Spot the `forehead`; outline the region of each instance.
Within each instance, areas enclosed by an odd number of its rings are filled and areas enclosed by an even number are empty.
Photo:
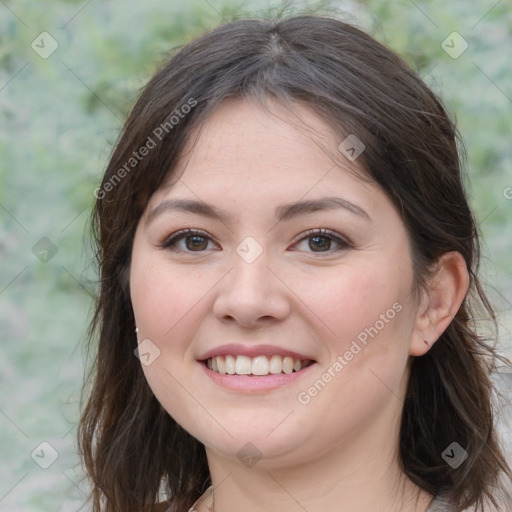
[[[310,108],[302,104],[293,103],[293,113],[289,107],[277,102],[270,102],[268,108],[249,100],[231,100],[223,103],[190,136],[183,152],[183,156],[160,189],[153,196],[152,203],[175,193],[207,194],[211,197],[222,198],[229,189],[237,188],[240,195],[246,195],[254,198],[259,194],[267,198],[285,193],[295,200],[306,194],[316,192],[324,195],[334,189],[368,189],[369,185],[357,177],[365,173],[356,161],[349,161],[338,149],[341,137]]]

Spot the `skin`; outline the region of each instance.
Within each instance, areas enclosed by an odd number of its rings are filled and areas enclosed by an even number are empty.
[[[305,131],[284,120],[291,115],[276,103],[277,117],[248,100],[226,102],[203,124],[199,141],[162,188],[152,196],[135,234],[130,272],[130,292],[140,340],[149,339],[161,350],[158,359],[142,369],[159,402],[180,425],[205,445],[213,483],[216,512],[292,510],[354,512],[424,512],[433,497],[407,479],[398,465],[398,436],[410,356],[422,356],[446,328],[460,306],[468,287],[467,269],[459,253],[444,254],[425,294],[415,301],[411,253],[406,229],[395,207],[379,188],[358,178],[346,168],[360,171],[357,160],[351,162],[342,156],[337,167]],[[312,355],[316,362],[309,374],[277,390],[243,393],[220,387],[207,376],[196,359],[212,347],[242,341],[247,344],[271,344]],[[396,304],[402,307],[378,332],[307,404],[298,402],[298,394],[307,390],[347,351],[359,335]],[[284,202],[338,196],[362,208],[369,218],[341,209],[319,211],[276,222],[273,210]],[[196,214],[167,210],[149,220],[149,212],[171,197],[199,200],[226,210],[230,217],[223,222]],[[305,106],[295,105],[304,121],[334,154],[340,141],[326,124]],[[187,227],[206,232],[197,251],[183,239],[177,243],[178,253],[161,246],[170,235]],[[301,236],[307,229],[326,228],[350,240],[350,246],[339,246],[333,238],[320,239],[320,250],[313,244],[316,235]],[[256,260],[249,264],[235,250],[250,235],[263,250]],[[249,468],[236,454],[242,449],[262,458]],[[212,505],[209,494],[195,508],[200,512]]]

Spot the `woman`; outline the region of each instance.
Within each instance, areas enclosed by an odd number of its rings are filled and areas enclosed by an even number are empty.
[[[504,484],[512,475],[502,453],[493,418],[491,373],[499,356],[475,331],[475,307],[482,305],[493,315],[476,275],[479,257],[476,225],[464,191],[455,128],[438,99],[398,56],[359,30],[332,18],[302,16],[278,21],[241,20],[223,25],[180,50],[149,82],[131,112],[96,195],[94,222],[102,281],[90,338],[100,338],[91,393],[81,419],[79,436],[83,459],[93,484],[94,511],[272,511],[276,510],[421,512],[439,510],[511,510]]]

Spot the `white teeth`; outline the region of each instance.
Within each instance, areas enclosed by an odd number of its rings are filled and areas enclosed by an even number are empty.
[[[259,356],[252,359],[252,369],[251,373],[254,375],[268,375],[269,371],[269,363],[267,357],[263,356]]]
[[[224,357],[223,356],[219,356],[214,358],[217,362],[218,369],[218,373],[225,374],[227,373],[226,368],[226,362]]]
[[[247,375],[251,374],[252,370],[252,367],[251,358],[250,358],[246,356],[240,355],[236,357],[236,365],[235,363],[236,373],[239,375]]]
[[[226,373],[229,374],[235,374],[236,370],[236,360],[234,356],[230,355],[226,355],[225,360]]]
[[[208,368],[216,373],[234,375],[246,375],[263,376],[271,374],[278,374],[282,373],[289,374],[299,371],[309,365],[312,361],[308,360],[295,359],[289,356],[281,356],[277,355],[269,356],[260,355],[252,358],[244,355],[226,355],[224,356],[216,356],[207,360],[206,364]]]
[[[294,364],[293,358],[286,356],[283,360],[283,371],[285,374],[289,374],[293,372],[293,368]]]
[[[282,357],[278,355],[273,355],[270,360],[269,367],[270,365],[270,373],[275,374],[281,373],[283,368],[282,367]]]

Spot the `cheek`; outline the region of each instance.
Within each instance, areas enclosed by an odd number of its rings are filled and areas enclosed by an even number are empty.
[[[133,251],[130,275],[130,287],[131,299],[137,325],[139,329],[138,336],[139,341],[148,339],[158,347],[158,355],[150,365],[141,365],[147,381],[156,397],[179,424],[186,424],[188,418],[197,416],[197,402],[191,399],[190,390],[195,387],[190,353],[193,341],[201,324],[200,319],[208,315],[209,306],[207,299],[208,292],[212,290],[213,283],[204,272],[170,265],[161,257],[156,257],[148,253]]]
[[[324,337],[323,341],[328,347],[328,356],[324,364],[325,370],[321,380],[327,381],[324,388],[322,383],[310,392],[305,388],[304,402],[323,395],[318,402],[326,406],[332,399],[341,404],[340,410],[352,410],[357,417],[356,411],[369,410],[390,393],[390,389],[396,390],[399,386],[404,373],[408,357],[408,348],[413,325],[410,302],[410,289],[412,285],[412,273],[390,260],[389,265],[384,261],[379,265],[369,264],[351,268],[346,268],[322,282],[324,286],[308,287],[315,292],[310,293],[312,308],[318,318],[316,322]]]
[[[142,335],[153,339],[157,342],[162,341],[172,332],[183,331],[190,318],[197,314],[202,308],[201,299],[205,299],[212,285],[203,277],[201,272],[188,269],[182,267],[171,272],[171,267],[163,261],[153,261],[149,258],[140,258],[134,257],[132,263],[130,282],[131,299],[137,324]]]
[[[148,256],[134,253],[132,260],[130,286],[132,305],[139,330],[138,337],[139,341],[150,339],[157,347],[156,356],[149,365],[141,365],[147,381],[155,396],[162,405],[179,424],[188,426],[187,419],[197,416],[197,403],[191,399],[190,390],[193,386],[190,377],[190,368],[184,364],[192,340],[198,328],[197,314],[205,314],[203,303],[199,300],[211,287],[206,286],[196,273],[188,271],[170,273],[170,267],[161,262],[154,261]]]
[[[322,331],[330,342],[331,349],[338,352],[346,350],[352,341],[359,339],[363,344],[366,339],[400,333],[409,317],[404,313],[412,280],[411,272],[403,271],[396,265],[385,265],[385,261],[378,265],[369,262],[365,265],[349,266],[337,269],[328,275],[316,279],[302,280],[297,295],[304,297],[304,301],[315,315],[317,325],[326,327]]]

